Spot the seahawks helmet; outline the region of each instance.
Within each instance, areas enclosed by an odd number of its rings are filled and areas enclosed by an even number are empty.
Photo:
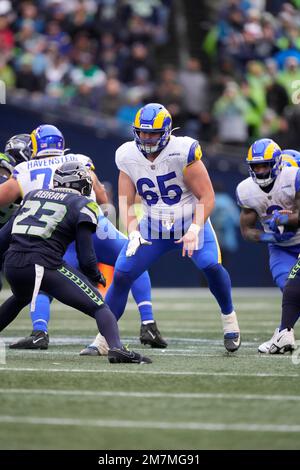
[[[248,165],[249,169],[249,173],[255,183],[262,187],[266,187],[272,183],[278,175],[281,170],[281,148],[274,141],[270,139],[264,138],[254,142],[249,149],[248,154],[246,161]],[[267,168],[266,172],[257,174],[254,170],[254,166],[258,164],[266,164]]]
[[[8,170],[9,173],[12,174],[14,166],[16,165],[16,163],[13,157],[12,158],[9,154],[1,153],[0,154],[0,168],[4,168],[4,169]]]
[[[295,150],[288,149],[286,150],[282,150],[282,165],[285,166],[296,167],[300,167],[300,152],[299,152]]]
[[[41,125],[31,133],[32,148],[33,152],[33,158],[39,157],[56,156],[60,156],[64,154],[65,143],[64,138],[62,134],[59,129],[52,125]]]
[[[55,171],[53,179],[53,188],[64,188],[72,191],[76,191],[85,196],[90,196],[92,188],[92,179],[88,169],[80,162],[67,162],[62,165]]]
[[[31,138],[29,134],[19,134],[10,138],[6,143],[4,153],[11,156],[15,160],[15,165],[31,159],[32,155],[32,147]]]
[[[168,110],[162,105],[158,103],[150,103],[142,107],[137,113],[133,125],[134,139],[139,150],[146,156],[160,151],[168,144],[172,129],[172,118]],[[154,134],[156,133],[160,133],[160,138],[155,138],[141,139],[140,134],[141,131]]]

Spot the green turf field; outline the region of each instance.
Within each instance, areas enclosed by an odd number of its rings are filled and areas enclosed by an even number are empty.
[[[280,315],[280,293],[276,290],[235,290],[235,302],[242,331],[242,345],[238,353],[231,355],[224,353],[220,318],[216,304],[207,290],[178,290],[153,290],[154,305],[160,330],[169,341],[168,350],[146,350],[154,363],[149,365],[110,365],[105,357],[79,357],[78,352],[96,333],[93,320],[56,302],[53,304],[50,337],[51,344],[48,351],[7,351],[6,364],[0,364],[0,449],[249,449],[300,449],[300,365],[294,365],[290,356],[259,356],[256,347],[273,333]],[[125,315],[120,323],[122,336],[132,349],[145,350],[138,342],[139,318],[135,305],[130,301]],[[28,333],[31,329],[27,312],[23,311],[19,318],[1,335],[6,341]],[[4,291],[1,295],[1,302],[8,293]],[[295,334],[300,340],[300,326]]]

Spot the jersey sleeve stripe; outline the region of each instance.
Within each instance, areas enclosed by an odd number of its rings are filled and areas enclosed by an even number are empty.
[[[80,212],[84,214],[89,216],[90,217],[92,222],[96,225],[97,225],[98,221],[97,216],[96,218],[95,213],[86,207],[83,207]]]
[[[87,203],[86,206],[87,208],[92,211],[97,218],[99,217],[100,211],[98,204],[94,201]]]
[[[198,161],[201,159],[202,155],[201,147],[197,141],[195,141],[191,146],[188,155],[187,162],[187,166],[191,164],[196,161]]]

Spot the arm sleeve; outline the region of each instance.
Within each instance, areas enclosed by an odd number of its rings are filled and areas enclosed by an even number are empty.
[[[76,249],[78,257],[80,269],[93,283],[97,282],[100,277],[100,274],[97,265],[97,261],[92,239],[92,233],[94,232],[94,228],[92,224],[88,223],[81,223],[77,226],[76,239]]]

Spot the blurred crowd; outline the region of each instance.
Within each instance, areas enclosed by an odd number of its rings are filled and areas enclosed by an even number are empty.
[[[259,137],[272,137],[283,145],[291,146],[295,142],[299,146],[298,138],[300,127],[299,105],[300,99],[300,1],[264,0],[225,0],[222,4],[217,21],[207,36],[205,47],[212,60],[217,71],[216,88],[220,90],[213,107],[213,115],[215,119],[218,139],[226,143],[244,143]]]
[[[40,0],[36,1],[26,0],[0,0],[0,79],[5,80],[8,90],[14,88],[31,92],[32,99],[41,100],[44,107],[56,104],[63,104],[89,109],[129,122],[139,106],[154,91],[155,69],[155,49],[166,43],[168,31],[167,27],[170,10],[169,0],[74,0]]]
[[[289,1],[275,0],[221,0],[217,2],[216,15],[203,44],[203,52],[208,59],[204,70],[199,57],[191,57],[181,66],[157,62],[157,52],[164,47],[169,47],[169,21],[174,3],[170,0],[37,0],[0,0],[0,79],[6,83],[8,89],[17,89],[19,93],[31,93],[31,99],[46,108],[57,105],[95,112],[129,126],[138,108],[146,102],[158,101],[167,106],[174,117],[174,125],[183,127],[183,132],[203,140],[228,144],[245,144],[261,136],[272,137],[284,146],[294,146],[300,132],[300,113],[297,106],[300,100],[300,0]]]

